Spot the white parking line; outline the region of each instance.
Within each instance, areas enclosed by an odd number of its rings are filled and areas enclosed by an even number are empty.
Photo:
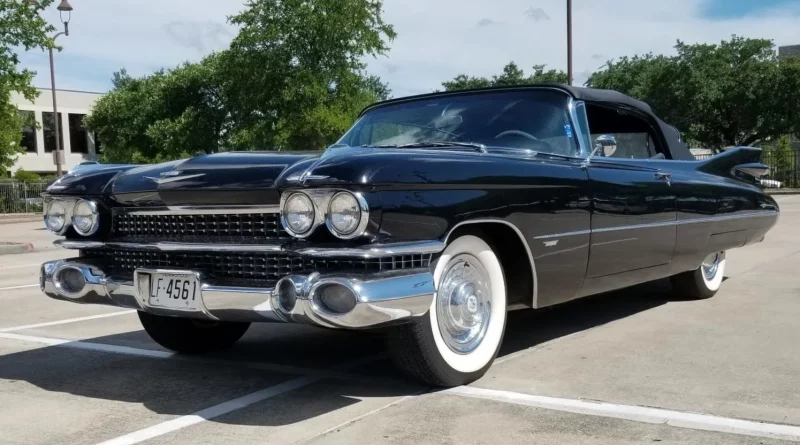
[[[97,445],[132,445],[206,421],[232,412],[279,395],[311,384],[321,380],[321,378],[307,376],[293,379],[213,406],[196,412],[192,414],[184,416],[149,427],[103,442]],[[384,357],[380,356],[368,357],[332,368],[341,371]]]
[[[206,358],[188,355],[181,355],[166,351],[131,347],[118,345],[27,335],[15,333],[0,332],[0,339],[14,340],[45,345],[92,351],[153,358],[177,360],[216,366],[229,366],[288,374],[295,374],[320,378],[334,378],[362,382],[377,382],[386,383],[392,379],[386,378],[373,378],[368,376],[354,375],[332,370],[323,370],[268,363],[239,360],[228,360],[216,358]]]
[[[25,285],[8,287],[0,288],[0,291],[7,290],[19,289],[26,288],[37,287],[40,285],[38,284],[31,284],[29,285]]]
[[[30,263],[28,264],[16,265],[4,266],[0,266],[0,270],[11,269],[29,267],[35,267],[33,266],[40,267],[42,263]]]
[[[229,413],[276,396],[311,384],[320,379],[315,377],[299,377],[213,406],[196,412],[192,414],[184,416],[149,427],[103,442],[97,445],[132,445],[206,421]]]
[[[92,320],[105,318],[136,313],[136,310],[124,310],[126,311],[121,311],[104,314],[60,320],[49,322],[17,326],[0,329],[0,333],[45,327]]]
[[[800,427],[796,426],[766,423],[703,414],[691,413],[654,408],[570,399],[540,396],[504,391],[462,386],[442,391],[441,394],[445,394],[482,399],[533,407],[580,414],[648,423],[665,424],[675,427],[716,432],[779,439],[800,442]]]

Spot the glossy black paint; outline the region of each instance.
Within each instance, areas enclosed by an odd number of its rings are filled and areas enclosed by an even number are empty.
[[[535,270],[535,287],[527,304],[542,307],[695,269],[706,255],[759,241],[777,220],[778,206],[773,199],[734,172],[737,165],[758,163],[761,154],[759,149],[739,148],[704,161],[606,158],[583,159],[543,156],[521,149],[488,147],[485,153],[469,149],[378,149],[366,147],[332,147],[324,153],[281,153],[269,152],[223,153],[157,165],[72,174],[59,181],[65,188],[49,190],[49,195],[99,196],[105,207],[232,206],[237,205],[276,206],[283,192],[320,188],[346,189],[363,194],[369,205],[370,219],[366,236],[347,242],[334,238],[323,225],[307,239],[289,242],[297,246],[333,246],[446,239],[460,224],[482,224],[487,231],[498,224],[513,228],[531,255],[517,259]]]

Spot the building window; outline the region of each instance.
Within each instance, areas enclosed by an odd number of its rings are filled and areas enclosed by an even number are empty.
[[[71,152],[76,153],[88,153],[88,141],[87,132],[84,126],[83,121],[85,114],[72,114],[68,114],[69,129],[71,148]]]
[[[36,128],[35,115],[33,111],[23,110],[18,110],[22,125],[22,138],[20,144],[28,153],[37,153],[37,145]]]
[[[45,150],[47,152],[53,152],[56,148],[55,125],[52,112],[42,112],[42,116]],[[58,113],[59,125],[59,134],[61,137],[62,145],[61,149],[63,150],[63,125],[61,125],[61,113]]]

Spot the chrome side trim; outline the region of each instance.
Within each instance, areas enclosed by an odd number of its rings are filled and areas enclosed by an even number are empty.
[[[54,245],[68,249],[98,249],[108,247],[163,251],[200,251],[223,252],[284,252],[317,257],[350,257],[373,258],[400,255],[437,253],[445,249],[445,243],[438,241],[430,241],[402,243],[365,245],[360,247],[344,248],[315,248],[311,247],[295,248],[286,247],[276,244],[208,244],[161,242],[142,243],[69,240],[62,239],[54,241]]]
[[[535,263],[530,248],[521,231],[513,224],[507,221],[498,219],[474,219],[456,224],[447,234],[444,241],[444,246],[448,245],[449,238],[455,229],[461,226],[470,224],[493,223],[503,224],[513,229],[519,238],[523,245],[527,254],[533,276],[533,285],[532,308],[538,308],[538,277],[536,271]]]
[[[674,226],[699,223],[715,222],[748,218],[752,218],[772,216],[778,216],[780,212],[772,210],[768,211],[754,212],[743,214],[716,216],[695,218],[661,222],[629,225],[623,226],[594,229],[543,235],[534,237],[535,240],[544,239],[557,238],[615,231],[641,229],[645,228],[669,226]]]
[[[143,215],[200,215],[223,214],[279,213],[279,205],[242,205],[240,206],[170,206],[166,209],[142,209],[136,208],[126,209],[122,209],[125,213]]]
[[[579,231],[567,232],[554,234],[542,235],[534,237],[534,239],[539,240],[544,239],[557,238],[573,236],[584,235],[590,234],[592,230],[581,230]]]

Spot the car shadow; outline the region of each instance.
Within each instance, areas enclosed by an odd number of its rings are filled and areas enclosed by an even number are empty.
[[[260,324],[255,326],[234,348],[224,353],[193,358],[162,359],[53,346],[0,355],[0,380],[26,382],[45,391],[70,394],[80,397],[138,404],[155,413],[167,415],[185,415],[298,377],[292,374],[259,368],[251,364],[272,364],[322,371],[368,357],[379,357],[341,371],[353,376],[347,379],[327,378],[211,421],[224,423],[261,426],[280,426],[307,420],[358,403],[364,398],[395,397],[419,393],[430,389],[404,378],[387,359],[382,334],[333,331],[298,325]],[[664,280],[579,300],[547,309],[516,311],[510,313],[500,357],[555,339],[631,316],[671,301],[669,282]],[[127,333],[91,338],[87,342],[145,349],[159,349],[142,330]]]

